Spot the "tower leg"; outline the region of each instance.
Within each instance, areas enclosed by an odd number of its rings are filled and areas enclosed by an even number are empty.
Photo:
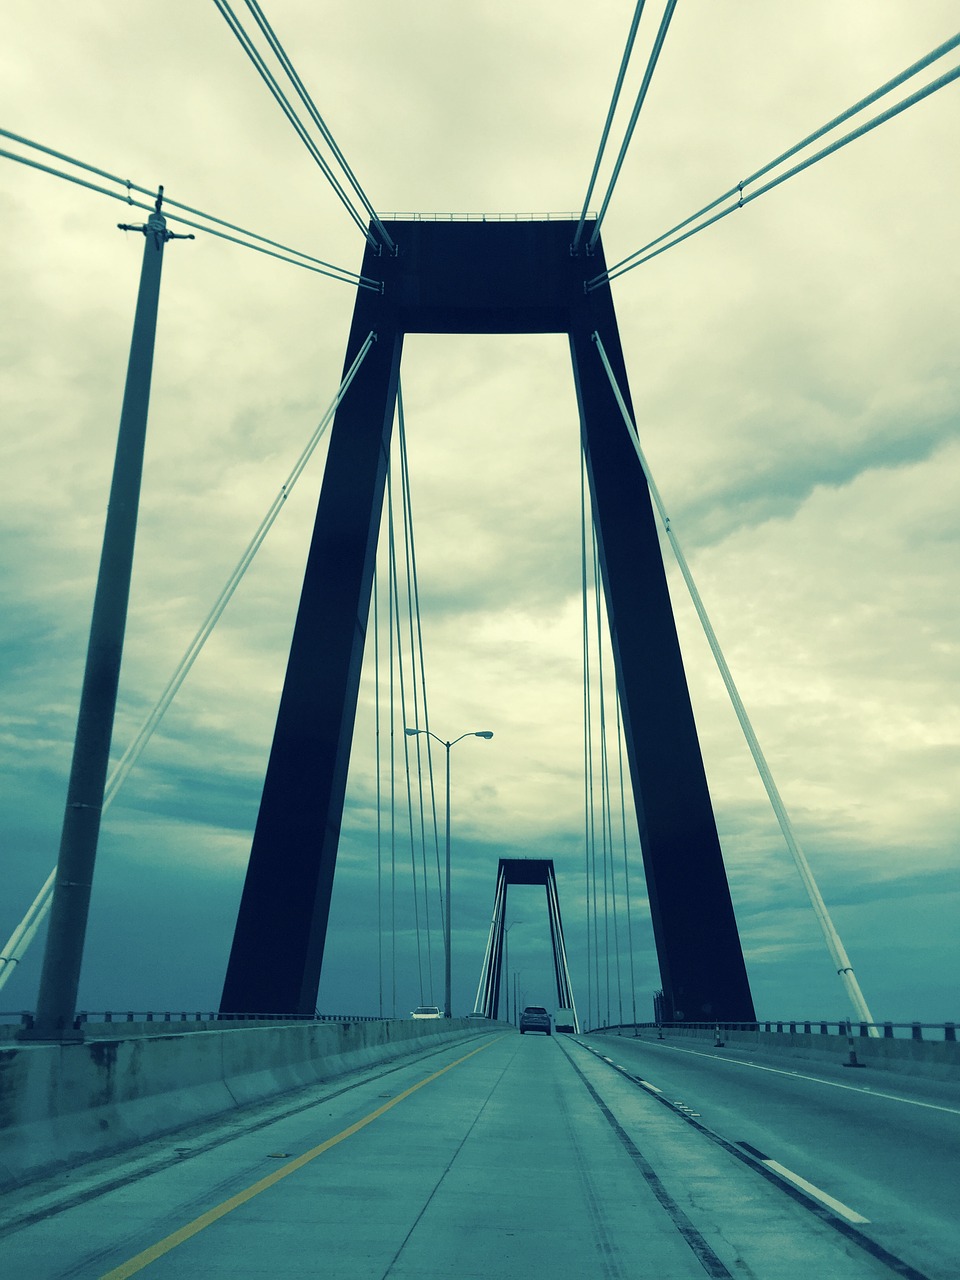
[[[695,1021],[710,1019],[753,1021],[754,1011],[686,682],[649,493],[591,335],[595,328],[600,334],[622,391],[626,392],[627,380],[609,291],[598,291],[571,329],[572,356],[624,730],[667,1017]]]
[[[378,295],[359,293],[345,363],[347,369],[371,329],[378,335],[336,414],[268,768],[221,1001],[221,1012],[311,1013],[315,1011],[339,837],[373,578],[403,338]]]

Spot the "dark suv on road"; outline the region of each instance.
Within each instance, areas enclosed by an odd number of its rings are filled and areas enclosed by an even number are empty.
[[[538,1006],[527,1006],[520,1015],[519,1028],[521,1035],[528,1031],[538,1031],[551,1036],[551,1019],[545,1008]]]

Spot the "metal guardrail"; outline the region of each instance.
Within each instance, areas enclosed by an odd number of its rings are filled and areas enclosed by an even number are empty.
[[[681,1022],[660,1024],[653,1022],[599,1025],[588,1028],[592,1032],[630,1032],[653,1031],[661,1034],[680,1031],[727,1032],[731,1031],[776,1034],[832,1035],[870,1037],[873,1028],[881,1038],[957,1042],[957,1024],[951,1020],[942,1023],[910,1022],[854,1023],[849,1020],[792,1019],[749,1022]],[[72,1026],[77,1030],[87,1023],[175,1023],[301,1022],[338,1023],[377,1022],[388,1020],[375,1015],[343,1014],[320,1014],[222,1013],[215,1011],[107,1011],[79,1011]],[[0,1011],[0,1024],[32,1027],[35,1015],[31,1010]]]
[[[957,1038],[957,1024],[951,1021],[940,1023],[908,1022],[854,1023],[849,1020],[793,1020],[746,1022],[696,1022],[617,1024],[592,1027],[591,1031],[632,1032],[647,1030],[665,1033],[687,1030],[697,1030],[709,1033],[734,1031],[778,1034],[834,1035],[870,1037],[872,1028],[884,1039],[941,1040],[954,1043]],[[939,1034],[924,1036],[925,1032],[933,1031]]]
[[[77,1013],[72,1028],[79,1030],[85,1023],[148,1023],[152,1022],[171,1023],[198,1022],[334,1022],[338,1023],[377,1022],[386,1020],[375,1015],[339,1014],[292,1014],[161,1011],[106,1011],[99,1012],[83,1011]],[[27,1028],[34,1026],[34,1012],[21,1010],[17,1011],[0,1012],[0,1024],[16,1023]]]

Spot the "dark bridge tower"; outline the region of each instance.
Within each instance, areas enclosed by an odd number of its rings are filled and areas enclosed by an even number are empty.
[[[628,755],[668,1018],[752,1020],[754,1013],[678,645],[649,494],[591,335],[598,332],[628,405],[629,391],[609,287],[585,293],[584,279],[603,270],[602,251],[588,258],[570,256],[574,222],[414,222],[387,224],[400,252],[394,257],[367,249],[361,273],[384,282],[384,293],[359,292],[349,340],[345,369],[372,329],[378,338],[336,415],[279,713],[221,1005],[224,1012],[312,1013],[318,988],[354,722],[403,335],[408,332],[504,333],[561,332],[569,335]]]
[[[500,859],[499,863],[493,913],[475,1008],[493,1020],[498,1016],[505,950],[505,928],[507,893],[510,885],[543,885],[545,891],[557,996],[557,1008],[571,1011],[575,1031],[579,1033],[580,1028],[568,965],[553,859]],[[509,991],[506,1004],[509,1009]]]

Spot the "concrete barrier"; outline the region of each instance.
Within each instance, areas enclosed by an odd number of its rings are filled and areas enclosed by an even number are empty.
[[[381,1021],[218,1026],[212,1030],[117,1038],[92,1038],[78,1044],[21,1044],[0,1046],[0,1186],[15,1186],[66,1167],[122,1149],[206,1119],[362,1068],[488,1032],[497,1024],[455,1021]]]
[[[722,1027],[719,1032],[725,1048],[732,1050],[758,1051],[766,1055],[823,1062],[849,1063],[851,1053],[855,1054],[855,1062],[870,1069],[960,1084],[960,1042],[943,1040],[922,1040],[781,1031],[739,1030]],[[674,1025],[662,1028],[664,1041],[694,1040],[706,1045],[714,1044],[716,1031],[706,1026],[688,1027]],[[643,1027],[641,1037],[648,1040],[657,1036],[656,1028]],[[623,1036],[633,1035],[632,1029],[622,1028]],[[615,1028],[605,1034],[619,1034]]]

